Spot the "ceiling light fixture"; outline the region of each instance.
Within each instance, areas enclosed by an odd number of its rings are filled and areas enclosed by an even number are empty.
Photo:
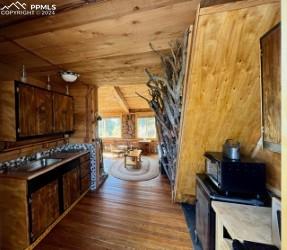
[[[72,83],[76,81],[80,75],[74,72],[70,71],[61,71],[60,74],[62,78],[65,82]]]

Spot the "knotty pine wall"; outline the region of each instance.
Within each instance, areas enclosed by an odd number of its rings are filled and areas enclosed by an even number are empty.
[[[98,89],[95,85],[79,84],[75,84],[70,86],[70,93],[74,98],[74,124],[75,132],[71,135],[70,142],[73,143],[91,143],[97,136],[97,122],[96,118],[98,114]]]
[[[256,0],[254,1],[243,1],[199,9],[198,17],[194,30],[193,41],[185,97],[185,102],[183,116],[183,125],[181,131],[181,141],[175,188],[175,200],[193,202],[195,197],[195,174],[205,170],[204,159],[203,155],[205,151],[222,151],[222,145],[227,138],[234,138],[241,142],[243,154],[250,155],[254,150],[261,135],[260,60],[260,53],[259,38],[280,21],[280,1],[269,1]],[[268,163],[268,183],[276,189],[280,189],[280,155],[265,150],[259,152],[257,156]]]

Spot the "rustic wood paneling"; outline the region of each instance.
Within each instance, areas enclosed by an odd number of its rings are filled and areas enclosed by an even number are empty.
[[[71,69],[81,74],[81,81],[86,84],[95,84],[99,85],[108,84],[114,85],[125,84],[145,84],[146,78],[143,71],[144,67],[159,68],[160,63],[149,47],[149,42],[152,42],[155,48],[163,52],[169,48],[168,42],[174,39],[181,38],[184,31],[194,20],[196,7],[200,0],[163,0],[159,1],[151,0],[135,0],[129,1],[117,0],[90,3],[80,8],[59,13],[55,16],[39,18],[3,27],[0,32],[0,38],[3,37],[0,43],[1,53],[0,62],[20,71],[21,64],[25,64],[29,74],[42,80],[47,79],[47,74],[51,75],[52,80],[61,84],[62,80],[57,75],[60,69]],[[0,74],[0,79],[5,76]],[[63,4],[59,4],[60,9]]]
[[[5,178],[1,178],[0,181],[0,249],[25,249],[29,245],[28,226],[28,213],[26,180],[21,180]]]
[[[148,93],[148,89],[146,85],[144,84],[137,84],[133,85],[122,85],[118,86],[118,87],[122,94],[122,97],[125,99],[130,110],[141,109],[149,109],[149,106],[146,101],[141,98],[142,97],[137,96],[136,92],[148,98],[150,97]],[[119,101],[113,89],[115,87],[109,86],[102,86],[104,87],[99,87],[99,91],[98,95],[99,99],[99,112],[100,114],[111,113],[123,113],[123,108],[119,105]]]
[[[71,135],[70,142],[75,143],[83,143],[83,142],[87,143],[91,142],[96,137],[97,129],[97,123],[96,118],[98,110],[98,90],[95,86],[79,84],[76,84],[71,86],[70,90],[70,94],[74,97],[74,126],[75,132]]]
[[[261,62],[262,78],[262,96],[263,128],[264,126],[263,137],[264,141],[270,142],[272,143],[281,144],[281,96],[280,73],[280,68],[281,58],[280,54],[281,30],[280,26],[277,27],[264,36],[261,40]]]
[[[154,249],[192,249],[192,245],[187,227],[181,207],[177,204],[173,204],[170,199],[170,187],[167,178],[161,176],[153,180],[145,182],[128,182],[117,179],[110,176],[106,181],[98,192],[89,192],[56,227],[51,232],[35,249],[38,250],[45,250],[58,248],[69,249]]]
[[[33,239],[37,238],[43,233],[45,229],[57,219],[60,214],[59,211],[59,199],[58,180],[56,180],[38,190],[31,195],[31,218],[32,222],[31,227],[31,231]]]
[[[222,151],[222,145],[227,138],[235,138],[241,142],[243,154],[250,154],[256,145],[261,133],[260,98],[260,54],[259,41],[260,37],[276,24],[280,19],[280,6],[279,2],[261,4],[261,1],[252,1],[252,7],[246,7],[242,1],[239,9],[237,3],[224,4],[224,8],[218,5],[215,12],[208,6],[209,15],[202,9],[195,30],[195,42],[189,76],[186,91],[184,111],[184,120],[182,128],[182,138],[176,186],[176,199],[182,201],[189,197],[195,197],[195,174],[204,170],[204,160],[203,155],[205,151]],[[244,1],[247,5],[250,1]],[[232,10],[234,4],[236,8]]]
[[[282,200],[282,223],[281,221],[282,229],[281,234],[282,236],[281,249],[287,249],[287,184],[286,186],[287,180],[287,83],[287,56],[282,56],[281,61],[282,63],[281,67],[282,67],[281,71],[282,103],[282,185]],[[286,55],[287,53],[287,2],[283,0],[281,4],[282,12],[282,45],[281,50],[282,55]]]
[[[9,82],[0,82],[0,108],[0,121],[0,141],[15,141],[16,139],[16,126],[15,119],[16,121],[15,110],[15,92],[14,85]],[[2,107],[6,107],[5,109]]]

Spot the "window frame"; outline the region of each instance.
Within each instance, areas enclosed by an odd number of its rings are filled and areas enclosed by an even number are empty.
[[[102,116],[102,120],[106,119],[110,119],[115,118],[119,119],[120,123],[120,136],[118,137],[101,137],[100,134],[99,128],[100,126],[98,123],[98,135],[100,138],[105,139],[122,139],[122,116],[120,115],[114,115],[110,116]]]
[[[141,116],[136,116],[136,138],[139,139],[144,140],[142,139],[152,140],[156,141],[158,138],[156,126],[156,119],[154,115],[139,115]],[[139,131],[138,124],[138,119],[142,119],[143,118],[154,118],[155,122],[155,137],[139,137],[138,132]]]

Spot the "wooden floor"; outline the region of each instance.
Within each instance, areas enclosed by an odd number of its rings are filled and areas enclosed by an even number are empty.
[[[192,249],[190,237],[188,232],[183,213],[179,205],[172,204],[170,200],[170,193],[168,181],[165,177],[159,177],[153,180],[144,182],[132,182],[122,181],[113,177],[109,177],[98,192],[89,192],[72,210],[50,233],[36,248],[38,250],[60,250],[69,249],[73,250],[106,249]]]

